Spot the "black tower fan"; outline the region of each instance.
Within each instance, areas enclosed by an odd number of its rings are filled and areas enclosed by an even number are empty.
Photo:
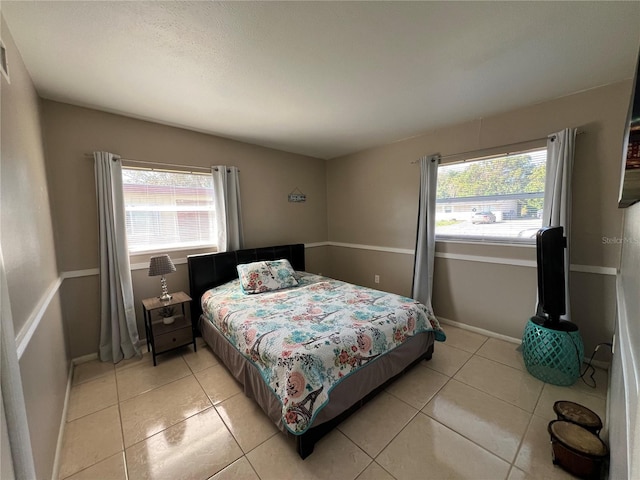
[[[564,253],[566,246],[566,239],[563,234],[563,227],[544,227],[536,233],[538,296],[539,301],[536,315],[529,320],[523,335],[523,356],[527,370],[534,376],[546,382],[558,385],[572,385],[580,375],[580,367],[584,353],[584,348],[577,326],[569,321],[559,319],[566,311]]]

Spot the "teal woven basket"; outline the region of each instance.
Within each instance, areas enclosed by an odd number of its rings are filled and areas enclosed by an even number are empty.
[[[524,331],[522,349],[525,366],[530,374],[542,381],[556,385],[565,386],[572,385],[580,376],[581,361],[584,356],[584,346],[579,331],[564,331],[547,328],[529,320]]]

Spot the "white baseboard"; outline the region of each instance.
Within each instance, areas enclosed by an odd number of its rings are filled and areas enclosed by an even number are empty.
[[[522,343],[522,339],[507,336],[459,322],[448,319],[443,317],[437,316],[440,323],[453,326],[465,330],[480,334],[488,337],[502,340],[519,345]],[[596,360],[592,360],[590,365],[606,370],[610,368],[610,363]],[[590,352],[589,355],[583,358],[583,363],[588,363],[590,355]]]
[[[72,364],[74,365],[78,365],[89,362],[90,361],[98,359],[98,353],[96,352],[72,359]]]
[[[70,393],[75,365],[73,359],[70,363],[67,383],[65,397],[56,447],[52,472],[52,480],[57,480],[59,477],[59,473],[64,434],[65,433],[66,421],[70,396]]]
[[[522,339],[507,336],[477,327],[466,324],[448,319],[443,317],[437,316],[437,317],[441,324],[449,325],[476,333],[493,338],[495,338],[516,344],[520,344]]]

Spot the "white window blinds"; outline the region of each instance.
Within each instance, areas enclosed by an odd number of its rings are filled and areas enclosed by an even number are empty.
[[[130,253],[136,253],[182,249],[210,246],[215,246],[216,239],[215,224],[215,213],[213,205],[213,189],[211,175],[188,172],[172,172],[123,167],[123,184],[125,204],[127,240]]]
[[[544,201],[544,194],[547,153],[546,147],[505,156],[474,160],[450,165],[444,164],[439,166],[438,175],[436,210],[436,235],[439,240],[456,239],[466,240],[495,241],[513,243],[533,243],[537,230],[541,228],[542,209]]]

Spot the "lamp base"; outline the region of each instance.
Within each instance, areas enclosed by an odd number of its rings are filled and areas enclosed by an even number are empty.
[[[160,296],[160,300],[166,302],[172,299],[172,297],[168,292],[167,284],[164,275],[162,275],[161,280],[162,295]]]
[[[583,342],[577,327],[569,322],[560,322],[560,324],[543,326],[539,324],[540,317],[533,317],[528,323],[524,331],[522,347],[525,366],[530,374],[542,381],[556,385],[567,386],[572,385],[580,376],[580,369],[584,352]]]

